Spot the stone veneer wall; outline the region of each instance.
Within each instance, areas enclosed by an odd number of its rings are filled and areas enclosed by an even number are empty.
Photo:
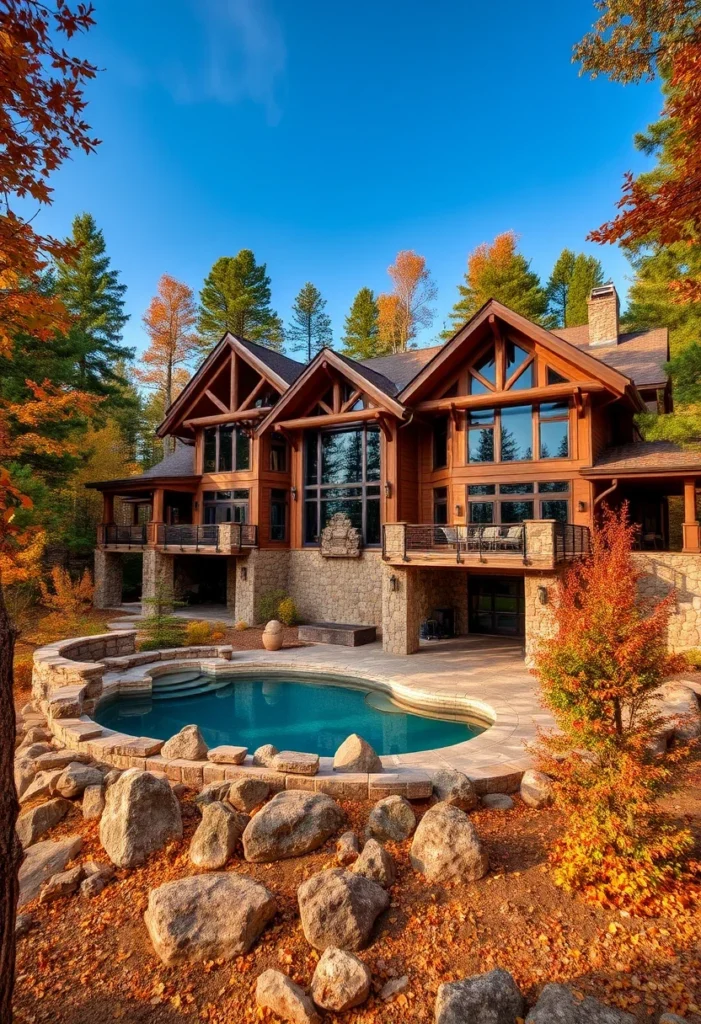
[[[102,609],[118,607],[122,602],[123,577],[122,554],[107,552],[99,548],[94,550],[94,578],[95,586],[93,602],[95,608]]]
[[[236,621],[243,621],[251,625],[257,624],[258,616],[258,607],[260,599],[268,590],[288,590],[288,552],[270,549],[252,549],[247,556],[236,559],[236,567],[234,605],[234,617]]]
[[[382,564],[380,551],[366,550],[358,558],[326,558],[315,548],[290,550],[287,589],[297,605],[301,618],[310,621],[328,621],[364,625],[382,625]]]
[[[399,655],[415,653],[419,648],[419,632],[423,599],[423,591],[418,570],[388,564],[382,562],[382,632],[383,650],[387,653]],[[394,577],[394,590],[391,584]]]
[[[143,603],[142,615],[146,616],[155,614],[157,610],[155,606],[145,602],[155,599],[158,585],[162,586],[164,592],[174,592],[174,556],[170,554],[165,554],[153,548],[145,548],[143,552],[143,569],[142,598]]]
[[[554,635],[555,631],[554,611],[556,606],[556,589],[560,577],[557,572],[549,573],[526,573],[524,580],[525,604],[525,663],[531,668],[534,664],[536,651],[541,643]],[[545,587],[547,591],[547,603],[542,605],[539,595],[539,587]]]
[[[639,590],[643,596],[659,600],[674,590],[676,598],[669,624],[668,639],[669,649],[674,652],[684,651],[701,645],[701,554],[674,552],[661,552],[645,551],[632,554],[637,566],[645,574],[640,581]]]

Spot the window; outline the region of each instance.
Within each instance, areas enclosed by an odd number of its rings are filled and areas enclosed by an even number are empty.
[[[287,468],[287,443],[283,440],[272,438],[270,445],[270,470],[274,472],[284,472]]]
[[[540,459],[559,458],[567,458],[569,454],[569,405],[565,402],[547,403],[540,406],[540,430],[539,455]]]
[[[446,468],[448,459],[447,455],[448,447],[448,421],[447,417],[441,417],[434,421],[433,428],[433,469]]]
[[[554,385],[562,383],[567,383],[566,378],[552,368],[548,367],[547,370],[547,385]]]
[[[468,427],[467,433],[468,461],[482,463],[494,461],[494,437],[495,413],[493,409],[486,410],[474,410],[468,413],[467,423]]]
[[[283,489],[272,489],[270,503],[270,537],[271,541],[285,541],[287,530],[287,491]]]
[[[204,450],[203,473],[226,472],[248,470],[250,466],[250,438],[241,430],[228,425],[204,429]]]
[[[495,348],[492,346],[479,357],[472,366],[469,379],[470,383],[470,394],[482,394],[489,393],[495,389],[497,384],[496,375],[496,355]]]
[[[433,524],[444,525],[448,523],[448,487],[441,487],[433,489]]]
[[[304,540],[306,544],[318,543],[320,533],[335,513],[344,513],[359,531],[366,545],[379,545],[381,532],[380,518],[380,478],[381,474],[380,453],[380,431],[376,428],[368,426],[342,430],[316,431],[307,434],[305,440]]]
[[[203,496],[204,524],[208,524],[233,522],[238,523],[244,523],[248,522],[249,504],[249,489],[236,489],[223,491],[204,491]]]
[[[519,523],[527,519],[554,519],[558,522],[565,523],[569,522],[569,501],[570,481],[554,481],[535,483],[531,481],[494,484],[471,484],[467,486],[468,522],[478,524],[512,524]],[[558,494],[558,498],[550,498],[554,494]],[[493,500],[484,500],[489,496]]]
[[[510,390],[521,390],[532,387],[534,382],[534,363],[529,352],[513,342],[506,341],[506,351],[505,386]]]
[[[500,412],[501,428],[500,457],[502,462],[531,460],[533,456],[533,419],[532,406],[514,406],[502,408]]]

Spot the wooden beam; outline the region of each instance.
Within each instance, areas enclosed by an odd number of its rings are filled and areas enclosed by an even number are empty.
[[[341,385],[338,380],[334,380],[332,390],[333,399],[332,400],[334,414],[341,413],[342,411],[342,396]]]
[[[238,378],[239,376],[238,355],[234,349],[232,349],[230,363],[230,411],[235,411],[238,407]]]
[[[387,414],[380,410],[373,409],[355,411],[326,415],[304,417],[280,422],[275,424],[275,430],[280,432],[288,430],[310,429],[376,420],[380,420],[382,416]]]
[[[352,407],[358,400],[362,398],[362,391],[356,388],[346,402],[342,404],[341,412],[349,411]]]
[[[190,428],[222,425],[261,418],[269,412],[271,407],[262,407],[259,408],[233,412],[227,412],[220,415],[206,416],[191,419],[184,422],[183,426]]]
[[[389,424],[381,414],[378,420],[380,428],[385,437],[387,443],[391,443],[393,439],[393,435],[392,430]]]
[[[205,389],[204,395],[223,413],[227,413],[230,411],[226,405],[215,395],[208,389]]]
[[[268,381],[262,377],[261,378],[244,401],[239,405],[239,410],[243,411],[250,408],[260,394],[265,388],[270,386]]]
[[[334,410],[328,404],[321,399],[317,399],[319,400],[315,403],[322,407],[328,415],[334,415]]]
[[[562,384],[511,391],[494,392],[487,395],[472,395],[424,401],[417,404],[415,408],[419,412],[450,412],[451,408],[463,409],[500,407],[506,405],[515,405],[562,400],[571,396],[578,390],[583,393],[592,392],[603,392],[607,390],[599,381],[574,383],[566,382]]]
[[[294,452],[297,452],[299,445],[296,437],[281,425],[276,425],[275,430],[281,434],[287,441]]]

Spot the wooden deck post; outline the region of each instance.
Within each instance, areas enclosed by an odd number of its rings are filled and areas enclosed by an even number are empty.
[[[696,479],[687,477],[684,481],[684,512],[683,535],[683,552],[696,553],[701,552],[701,531],[696,510]]]

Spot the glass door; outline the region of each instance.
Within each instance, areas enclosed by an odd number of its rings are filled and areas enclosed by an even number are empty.
[[[469,613],[469,628],[470,632],[501,636],[522,637],[525,632],[525,602],[523,577],[491,576],[468,576]]]

